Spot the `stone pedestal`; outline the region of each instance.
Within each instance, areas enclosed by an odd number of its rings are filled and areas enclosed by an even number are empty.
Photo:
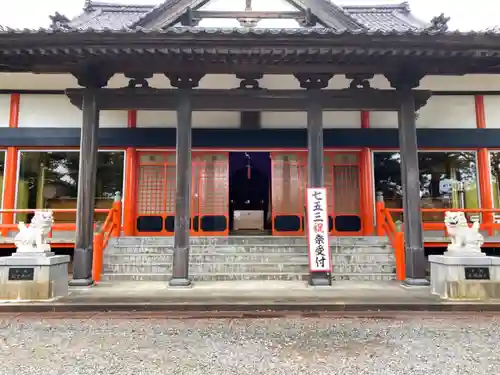
[[[484,253],[464,250],[465,251],[449,251],[442,255],[433,255],[429,256],[429,260],[431,267],[431,293],[438,295],[443,299],[458,300],[470,300],[472,301],[494,299],[500,299],[500,258],[487,256]]]
[[[51,252],[41,252],[35,253],[22,252],[16,253],[9,257],[0,258],[0,300],[31,300],[51,300],[68,295],[68,264],[70,261],[70,255],[55,255]]]

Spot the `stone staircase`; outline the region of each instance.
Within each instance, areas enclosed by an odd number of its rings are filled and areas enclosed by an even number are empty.
[[[190,277],[195,280],[307,280],[309,275],[306,238],[297,237],[247,236],[231,236],[229,237],[199,237],[191,238],[190,264]],[[167,281],[171,278],[172,265],[173,237],[122,237],[111,240],[105,251],[102,281]],[[331,246],[334,269],[332,275],[332,280],[391,280],[395,278],[395,264],[392,248],[386,239],[374,237],[331,237]]]

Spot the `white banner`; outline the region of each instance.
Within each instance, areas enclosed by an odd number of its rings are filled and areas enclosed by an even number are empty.
[[[309,266],[311,272],[332,272],[331,257],[331,253],[329,243],[329,230],[327,210],[326,188],[307,188],[307,210],[308,232]]]

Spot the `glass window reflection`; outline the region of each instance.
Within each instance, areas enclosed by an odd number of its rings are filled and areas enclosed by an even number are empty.
[[[470,209],[479,207],[476,161],[476,152],[465,152],[452,151],[448,152],[419,152],[419,165],[421,208],[466,208]],[[402,208],[402,193],[400,164],[401,160],[399,152],[374,152],[374,169],[375,189],[383,194],[386,206],[392,208]],[[423,221],[442,221],[443,213],[423,213]]]
[[[75,209],[77,196],[79,165],[79,151],[44,151],[40,152],[22,151],[20,155],[19,174],[17,193],[17,208],[24,209]],[[95,208],[111,208],[115,192],[122,192],[123,184],[124,153],[120,151],[103,151],[98,153],[97,181],[96,185]],[[56,223],[74,223],[76,219],[75,213],[65,213],[57,212],[53,214]],[[26,214],[16,214],[17,221],[29,221],[32,215]],[[98,214],[95,221],[104,221],[106,214]]]

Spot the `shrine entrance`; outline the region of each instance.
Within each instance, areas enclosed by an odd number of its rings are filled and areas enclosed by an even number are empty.
[[[269,233],[272,227],[271,220],[271,164],[270,153],[266,152],[231,152],[229,155],[229,224],[231,233],[238,234],[247,234],[251,233],[260,234]]]

